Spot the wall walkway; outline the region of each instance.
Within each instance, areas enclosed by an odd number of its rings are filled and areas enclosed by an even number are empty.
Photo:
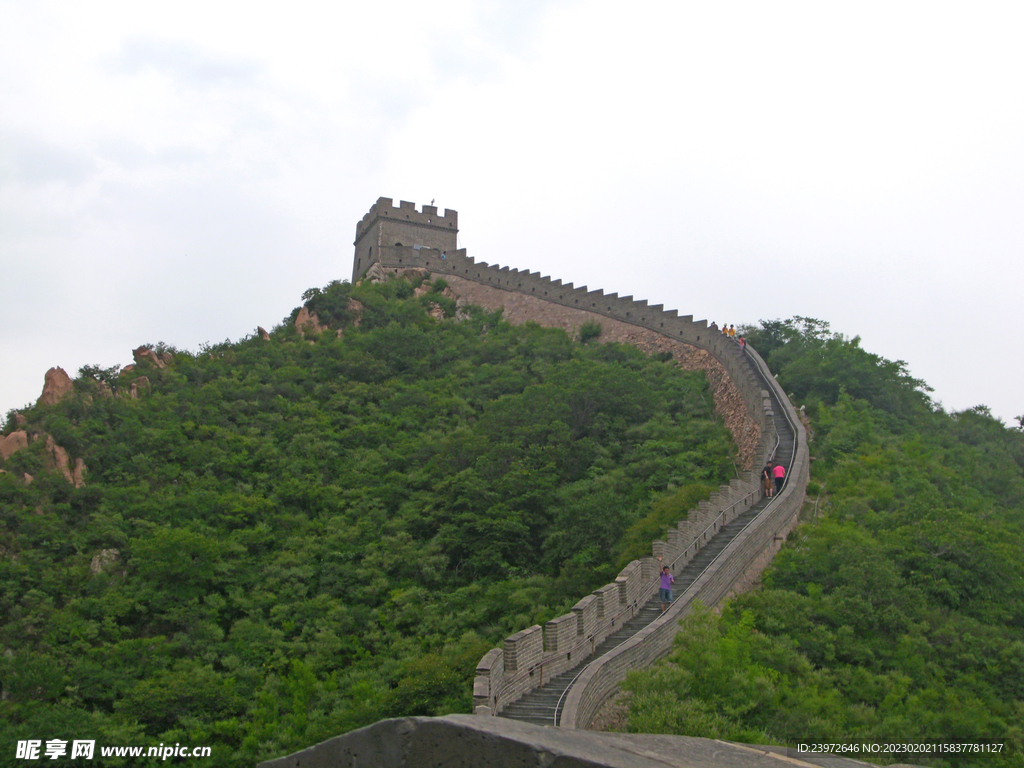
[[[462,250],[446,253],[424,248],[382,247],[370,268],[378,273],[420,269],[444,276],[460,297],[489,308],[503,308],[508,319],[573,329],[594,318],[612,333],[601,336],[652,349],[669,349],[682,365],[707,370],[715,390],[716,410],[727,412],[727,423],[740,447],[744,472],[702,504],[652,547],[652,556],[628,564],[614,581],[580,600],[570,613],[512,635],[480,661],[474,686],[475,713],[482,715],[500,715],[506,707],[570,670],[581,669],[559,700],[558,723],[564,728],[586,728],[629,669],[644,666],[668,652],[682,616],[698,601],[714,606],[738,584],[765,566],[786,533],[795,525],[810,472],[804,430],[785,394],[754,351],[741,352],[736,342],[706,323],[647,302],[566,284],[537,273],[478,263]],[[665,614],[646,625],[615,648],[595,658],[595,650],[638,615],[657,590],[657,556],[678,569],[693,561],[705,546],[743,514],[753,519],[733,534],[728,543]],[[761,501],[758,471],[782,443],[792,446],[787,485],[772,503],[746,514]]]

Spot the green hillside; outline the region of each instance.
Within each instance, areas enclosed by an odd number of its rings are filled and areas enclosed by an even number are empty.
[[[668,663],[630,675],[629,731],[694,735],[759,743],[1003,743],[1005,752],[996,757],[971,752],[945,762],[952,765],[1024,766],[1024,432],[1006,427],[982,407],[948,415],[927,398],[927,388],[907,374],[903,364],[874,356],[818,321],[798,318],[750,329],[749,338],[811,418],[813,467],[805,519],[766,575],[764,588],[730,602],[721,618],[700,611],[689,620]],[[890,756],[885,762],[933,763],[917,753]]]
[[[435,284],[394,280],[380,286],[333,284],[303,297],[330,329],[302,338],[290,318],[269,335],[206,347],[196,354],[175,349],[166,369],[144,362],[128,373],[84,367],[72,395],[56,405],[28,409],[24,427],[9,413],[5,433],[20,428],[51,438],[88,465],[85,487],[75,488],[49,464],[43,438],[3,462],[0,487],[0,763],[12,762],[17,739],[93,738],[102,744],[210,744],[216,765],[251,765],[389,716],[469,712],[473,669],[480,656],[508,634],[556,615],[614,576],[620,564],[647,552],[668,511],[678,512],[735,475],[730,437],[710,411],[705,378],[624,346],[596,343],[600,328],[585,328],[588,344],[534,325],[514,327],[474,307],[460,312]],[[141,397],[126,397],[134,381]]]

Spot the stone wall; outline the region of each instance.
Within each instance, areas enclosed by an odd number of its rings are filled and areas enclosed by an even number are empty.
[[[628,671],[646,666],[669,652],[680,621],[698,601],[707,606],[715,605],[734,591],[747,587],[768,564],[784,539],[797,523],[804,499],[810,468],[804,428],[781,388],[772,376],[765,378],[784,413],[768,412],[769,422],[783,418],[796,435],[796,449],[786,486],[746,529],[737,536],[699,578],[660,617],[621,645],[588,664],[567,693],[561,714],[560,727],[568,729],[588,728],[604,702],[614,693]],[[752,349],[751,358],[757,364],[764,364]]]
[[[760,747],[682,736],[564,731],[501,718],[475,718],[464,714],[436,718],[412,717],[385,720],[323,742],[294,754],[260,763],[257,768],[551,768],[868,768],[870,764],[832,755],[820,759],[785,747]]]
[[[740,467],[752,469],[760,431],[757,423],[750,415],[742,396],[721,362],[706,350],[667,336],[650,328],[642,327],[593,311],[559,304],[532,294],[526,295],[486,285],[459,275],[447,273],[443,275],[456,296],[468,302],[491,310],[502,309],[504,318],[514,324],[535,322],[542,326],[561,328],[573,336],[584,323],[597,322],[603,327],[599,341],[630,344],[650,354],[669,353],[682,369],[703,371],[708,378],[714,401],[714,410],[722,417],[737,443]]]
[[[353,280],[357,279],[377,259],[380,246],[393,246],[397,243],[410,247],[415,246],[433,248],[443,252],[457,248],[458,212],[450,209],[439,215],[436,207],[424,204],[418,212],[414,203],[401,200],[398,207],[394,207],[392,199],[381,197],[357,225],[354,245]]]
[[[741,468],[752,470],[760,459],[758,447],[763,419],[760,384],[745,363],[736,342],[703,321],[693,321],[692,316],[679,317],[677,310],[664,310],[663,306],[580,287],[531,272],[487,265],[467,256],[464,249],[444,254],[439,249],[380,247],[372,263],[379,263],[384,270],[398,273],[416,267],[444,277],[459,298],[489,309],[503,309],[505,318],[513,323],[533,322],[550,327],[559,327],[573,333],[586,322],[595,321],[602,325],[602,340],[630,343],[650,353],[669,352],[684,369],[705,371],[711,385],[716,411],[722,416],[738,447]],[[353,274],[357,280],[372,266],[368,263]]]
[[[511,323],[533,322],[575,333],[584,323],[596,321],[602,326],[601,340],[632,344],[650,353],[669,352],[682,368],[705,371],[711,384],[716,411],[722,415],[738,446],[742,475],[689,513],[662,541],[653,542],[652,556],[630,563],[612,583],[579,600],[570,613],[512,635],[480,660],[474,685],[475,713],[492,715],[560,673],[578,666],[603,640],[629,620],[656,591],[657,556],[675,569],[683,567],[715,533],[761,498],[757,472],[774,448],[776,437],[772,400],[762,386],[778,387],[771,376],[758,376],[750,362],[759,358],[742,354],[734,340],[724,336],[715,326],[644,301],[566,284],[537,273],[478,263],[463,250],[444,252],[439,249],[381,246],[373,260],[375,273],[423,270],[444,277],[456,298],[491,310],[500,309]],[[763,515],[729,546],[727,554],[674,605],[672,611],[621,648],[589,664],[578,684],[571,688],[561,717],[565,727],[586,727],[602,702],[630,668],[646,664],[667,652],[680,618],[696,598],[707,604],[718,603],[744,574],[749,578],[758,558],[794,525],[806,482],[806,466],[793,464],[789,486],[769,515]],[[370,264],[355,267],[354,278],[363,275]],[[791,409],[781,389],[775,395]]]

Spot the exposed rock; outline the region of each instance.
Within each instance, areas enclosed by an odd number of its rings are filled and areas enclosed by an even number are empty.
[[[148,362],[157,368],[162,369],[166,367],[166,361],[156,354],[153,349],[143,346],[141,346],[133,351],[133,357],[137,365],[141,365],[144,362]]]
[[[81,488],[85,486],[85,481],[84,479],[87,467],[83,459],[80,457],[76,459],[73,472],[73,484],[75,488]]]
[[[118,563],[120,554],[118,549],[103,549],[92,558],[90,565],[90,571],[94,576],[110,570]]]
[[[426,279],[429,278],[431,273],[427,269],[421,268],[408,268],[401,272],[401,277],[411,281],[417,279],[422,278]]]
[[[61,367],[55,367],[48,370],[45,375],[45,383],[41,394],[37,402],[38,405],[52,405],[57,403],[73,391],[73,383],[68,374]]]
[[[128,394],[131,399],[138,399],[141,391],[148,390],[151,386],[150,379],[146,376],[141,376],[132,381]]]
[[[27,473],[23,473],[23,479],[26,485],[30,484],[33,482],[34,478],[33,476]]]
[[[165,366],[169,366],[175,360],[173,353],[166,351],[157,355],[157,357],[163,362]]]
[[[381,266],[379,262],[375,262],[367,271],[363,277],[371,283],[381,283],[387,280],[389,274],[387,270]]]
[[[55,466],[70,484],[74,485],[75,480],[71,469],[69,456],[66,449],[56,444],[51,435],[46,435],[46,449],[52,458]]]
[[[18,451],[27,448],[29,443],[28,434],[23,430],[17,430],[6,436],[0,436],[0,455],[5,460]]]
[[[264,341],[269,341],[270,337],[269,333],[261,326],[257,326],[257,333],[260,338]]]
[[[306,306],[302,306],[295,320],[295,326],[298,330],[300,335],[304,337],[307,332],[318,335],[326,329],[320,324],[318,316],[314,313],[309,311]]]
[[[359,327],[361,324],[363,316],[364,306],[361,302],[350,298],[348,305],[348,309],[351,314],[352,320],[353,327]]]
[[[457,308],[465,307],[466,302],[459,299],[448,285],[438,295],[456,301]],[[436,302],[431,302],[427,312],[432,317],[439,320],[444,318],[444,311],[440,304]],[[430,294],[433,289],[431,284],[425,282],[414,290],[414,296],[418,297]],[[457,319],[463,319],[467,316],[464,311],[460,314],[457,309],[456,315]]]
[[[108,398],[113,396],[113,393],[109,385],[104,381],[99,381],[97,388],[97,393],[99,397],[104,398]]]
[[[130,364],[123,367],[120,371],[119,375],[124,375],[130,372],[135,370],[135,364]]]
[[[14,415],[15,422],[17,426],[25,426],[27,423],[27,419],[21,412],[16,412]]]

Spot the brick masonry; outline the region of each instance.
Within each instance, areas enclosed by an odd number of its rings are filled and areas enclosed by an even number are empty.
[[[751,417],[739,391],[720,362],[706,350],[667,337],[651,329],[637,326],[589,311],[556,304],[533,295],[526,295],[499,289],[459,276],[445,274],[444,278],[457,298],[490,310],[502,309],[504,318],[514,324],[533,322],[546,327],[560,328],[574,336],[586,322],[597,322],[603,327],[598,341],[630,344],[649,354],[669,352],[678,366],[686,370],[701,370],[707,375],[714,401],[714,409],[723,419],[738,447],[739,465],[745,469],[752,469],[760,434],[757,423]]]
[[[586,728],[602,703],[612,694],[627,671],[650,663],[667,652],[682,616],[697,599],[712,606],[757,576],[796,521],[808,475],[805,434],[784,392],[770,375],[763,379],[750,372],[749,360],[764,366],[753,350],[743,356],[734,340],[722,336],[717,327],[644,302],[575,286],[534,273],[476,262],[462,250],[449,250],[448,240],[431,246],[430,238],[447,237],[457,231],[457,213],[446,211],[442,224],[449,232],[427,227],[422,234],[426,246],[386,246],[380,218],[396,214],[389,199],[381,198],[358,227],[352,279],[410,271],[443,276],[456,300],[498,310],[512,323],[534,322],[574,333],[587,321],[602,325],[601,341],[629,343],[649,353],[668,352],[681,368],[705,371],[712,389],[715,411],[722,416],[738,447],[742,475],[695,509],[662,541],[653,542],[653,556],[629,564],[613,582],[579,601],[571,613],[514,634],[480,660],[474,685],[475,713],[490,716],[559,673],[573,667],[633,615],[655,590],[655,556],[662,555],[675,569],[686,563],[718,529],[760,499],[760,485],[754,469],[770,454],[776,435],[771,401],[763,386],[769,386],[798,427],[798,457],[789,471],[790,481],[770,515],[762,515],[729,545],[720,565],[704,575],[658,620],[616,650],[590,663],[568,693],[561,722],[563,728]],[[419,218],[435,226],[436,209],[425,206],[420,214],[412,204],[403,202],[399,210],[405,228]]]

